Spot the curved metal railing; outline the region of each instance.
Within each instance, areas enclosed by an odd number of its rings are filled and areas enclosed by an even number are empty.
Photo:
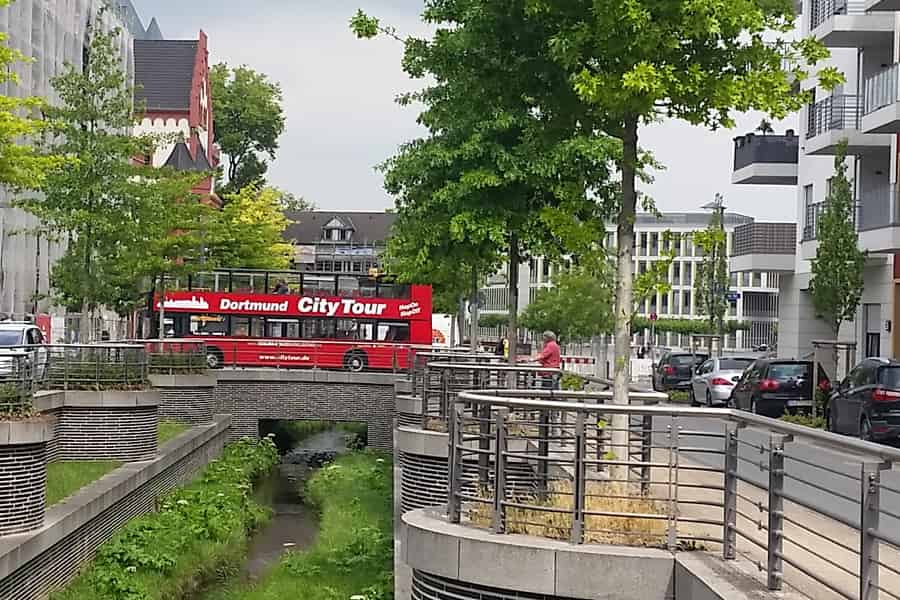
[[[25,362],[32,389],[59,390],[122,390],[141,389],[148,385],[149,362],[147,350],[143,344],[114,343],[86,345],[81,344],[21,346],[3,349],[0,353],[0,362],[10,354],[20,355]]]
[[[449,499],[447,509],[450,521],[501,533],[516,533],[569,540],[574,543],[604,543],[660,546],[672,550],[719,549],[725,559],[734,559],[739,552],[759,564],[770,590],[779,590],[785,582],[816,598],[832,595],[850,599],[898,598],[900,583],[900,450],[733,410],[613,404],[611,392],[588,393],[498,389],[458,392],[450,409]],[[530,465],[531,485],[522,485],[523,464]],[[633,436],[634,422],[641,422],[641,437]],[[515,468],[516,486],[507,485],[511,470]],[[461,468],[477,460],[477,471]],[[651,400],[659,394],[631,394]]]

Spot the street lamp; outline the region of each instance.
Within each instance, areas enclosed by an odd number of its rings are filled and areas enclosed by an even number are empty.
[[[710,311],[710,319],[717,335],[720,345],[719,352],[723,351],[723,318],[720,318],[713,314],[713,307],[717,305],[717,294],[725,295],[726,290],[721,289],[717,280],[718,260],[724,257],[717,257],[717,249],[718,245],[714,243],[711,248],[710,267],[710,284],[708,292],[709,298],[708,306]],[[702,206],[702,209],[712,211],[714,216],[719,216],[718,225],[723,236],[725,235],[724,218],[725,207],[723,194],[717,193],[713,201]]]

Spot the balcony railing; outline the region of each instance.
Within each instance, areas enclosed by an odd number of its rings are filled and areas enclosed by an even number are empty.
[[[802,241],[805,242],[815,240],[817,236],[818,223],[821,215],[824,211],[825,206],[825,202],[816,202],[818,203],[807,204],[805,208],[803,232]]]
[[[898,198],[897,189],[895,185],[886,184],[861,193],[859,207],[859,231],[864,231],[882,228],[896,224],[900,218],[898,211]]]
[[[792,223],[751,223],[735,227],[732,256],[741,256],[753,254],[788,254],[792,255],[796,253],[796,225]]]
[[[814,29],[818,27],[835,15],[860,14],[865,14],[865,5],[864,0],[813,0],[811,4],[811,28]]]
[[[867,78],[865,82],[864,114],[869,114],[881,108],[892,105],[900,100],[900,90],[897,89],[900,82],[900,65],[894,64]]]
[[[735,171],[753,164],[762,163],[794,164],[798,163],[799,138],[790,131],[785,135],[761,135],[749,134],[734,138],[735,149],[734,156],[734,167]]]
[[[811,138],[829,131],[839,131],[859,128],[860,106],[860,98],[855,95],[839,95],[826,98],[810,106],[808,116],[807,139]]]

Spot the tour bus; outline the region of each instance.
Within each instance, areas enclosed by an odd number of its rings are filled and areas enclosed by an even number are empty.
[[[432,344],[432,295],[430,286],[401,284],[392,277],[287,271],[219,270],[190,277],[185,281],[166,282],[163,299],[158,291],[151,293],[147,324],[151,338],[159,339],[159,308],[162,300],[165,338],[204,341],[208,367],[244,366],[340,368],[352,371],[406,368],[410,347]]]

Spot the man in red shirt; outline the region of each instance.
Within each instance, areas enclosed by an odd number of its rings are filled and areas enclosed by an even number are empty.
[[[561,365],[561,353],[560,348],[557,342],[555,333],[551,331],[545,331],[543,334],[544,347],[535,359],[543,367],[555,369],[559,369]],[[556,389],[559,383],[559,378],[558,374],[552,373],[542,373],[543,384],[543,388]]]

